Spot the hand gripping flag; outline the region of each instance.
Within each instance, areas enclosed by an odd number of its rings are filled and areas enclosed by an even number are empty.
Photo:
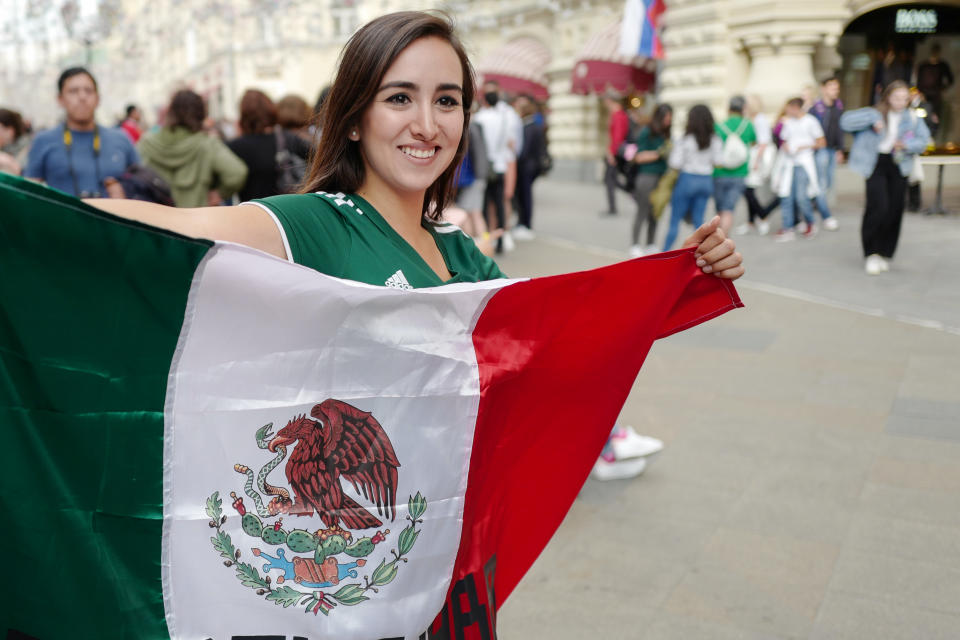
[[[575,274],[404,291],[339,280],[244,247],[188,238],[111,216],[44,187],[5,177],[0,179],[0,419],[3,431],[0,525],[6,570],[0,608],[0,632],[16,631],[33,637],[242,638],[493,638],[496,613],[559,525],[598,455],[653,341],[742,305],[731,284],[700,273],[690,250],[681,250]]]

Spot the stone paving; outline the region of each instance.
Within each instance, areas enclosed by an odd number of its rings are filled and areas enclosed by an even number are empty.
[[[848,183],[837,198],[841,231],[788,245],[774,245],[770,238],[738,237],[749,270],[739,287],[746,308],[654,344],[620,420],[667,442],[665,450],[642,477],[625,481],[587,483],[551,544],[499,613],[499,638],[749,639],[806,638],[935,639],[960,638],[960,348],[959,217],[909,216],[893,272],[873,279],[863,275],[857,238],[862,180],[854,190]],[[619,259],[628,242],[629,216],[599,220],[600,186],[538,182],[537,238],[499,261],[510,275],[538,275],[595,267]],[[950,182],[948,203],[960,210],[960,191]]]

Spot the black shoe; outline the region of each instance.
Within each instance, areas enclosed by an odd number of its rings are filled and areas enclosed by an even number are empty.
[[[600,217],[604,217],[617,216],[618,212],[617,211],[613,211],[605,210],[606,211],[601,211],[599,214]]]

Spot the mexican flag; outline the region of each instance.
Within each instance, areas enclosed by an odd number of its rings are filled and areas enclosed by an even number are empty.
[[[7,176],[0,178],[0,419],[2,424],[0,514],[5,572],[0,635],[11,630],[37,638],[450,638],[493,638],[496,613],[563,519],[598,455],[653,341],[742,305],[731,284],[699,272],[690,249],[670,252],[586,272],[527,280],[505,280],[408,291],[339,280],[242,246],[191,239],[109,215],[52,190]]]

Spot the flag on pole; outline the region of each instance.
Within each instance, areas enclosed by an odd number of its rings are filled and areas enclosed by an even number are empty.
[[[504,280],[407,291],[338,280],[242,246],[190,238],[114,217],[50,189],[3,175],[0,180],[0,418],[3,430],[0,528],[8,571],[0,607],[0,629],[35,637],[240,638],[492,638],[496,613],[563,519],[598,455],[653,341],[743,305],[731,283],[700,273],[687,249],[579,273],[528,280]]]
[[[665,5],[663,0],[625,0],[623,21],[622,19],[619,52],[624,56],[662,59],[664,55],[662,44],[659,33],[660,17],[665,12]]]

